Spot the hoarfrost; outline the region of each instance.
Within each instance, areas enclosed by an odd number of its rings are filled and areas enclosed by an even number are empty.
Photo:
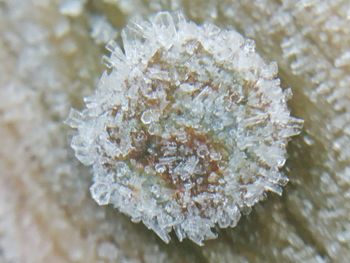
[[[233,30],[222,30],[212,25],[199,26],[184,19],[181,13],[160,12],[148,21],[138,21],[130,24],[122,32],[124,55],[114,42],[107,47],[112,52],[106,59],[111,72],[104,74],[94,94],[86,99],[86,108],[80,114],[73,110],[67,123],[78,130],[71,144],[78,159],[93,168],[94,183],[91,189],[92,196],[99,205],[111,204],[137,222],[141,219],[146,226],[154,231],[167,243],[170,239],[168,233],[174,228],[179,239],[188,238],[200,245],[207,239],[216,238],[213,228],[217,225],[221,227],[234,227],[237,223],[242,209],[246,210],[263,198],[265,190],[281,194],[283,185],[288,181],[280,171],[286,160],[286,146],[290,137],[298,134],[302,126],[302,121],[290,116],[286,103],[290,92],[283,92],[276,76],[277,68],[275,63],[268,65],[255,51],[255,45],[252,40],[246,39]],[[125,168],[122,177],[119,171],[121,166]],[[111,182],[105,179],[112,174]]]

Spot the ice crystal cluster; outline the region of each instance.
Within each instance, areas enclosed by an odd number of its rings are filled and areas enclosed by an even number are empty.
[[[349,58],[350,46],[350,0],[265,0],[253,1],[219,0],[114,0],[95,1],[74,0],[0,0],[0,242],[0,263],[97,263],[164,263],[189,263],[305,262],[309,263],[350,262],[350,62]],[[91,169],[78,162],[70,145],[73,130],[63,123],[67,116],[70,108],[82,108],[83,97],[92,94],[96,82],[102,73],[101,57],[105,52],[102,45],[112,37],[119,41],[121,26],[134,15],[149,16],[160,10],[171,10],[181,8],[191,20],[199,21],[211,21],[223,28],[234,28],[245,36],[254,39],[258,51],[265,59],[278,61],[279,77],[283,85],[291,87],[294,95],[288,103],[294,114],[305,120],[302,134],[288,143],[288,160],[283,169],[290,180],[281,197],[271,194],[267,201],[256,204],[249,215],[242,217],[237,227],[219,230],[219,237],[200,247],[191,242],[165,244],[141,224],[136,224],[111,206],[99,206],[91,197],[89,189],[91,182]]]
[[[301,120],[291,117],[286,103],[291,90],[281,90],[276,63],[266,64],[255,51],[254,42],[231,30],[222,30],[211,24],[200,26],[185,20],[180,13],[160,12],[148,21],[133,22],[122,31],[123,50],[112,41],[107,47],[111,53],[105,60],[109,70],[103,74],[94,95],[85,98],[86,109],[80,112],[72,109],[67,123],[78,130],[71,143],[77,157],[83,164],[92,166],[94,182],[90,189],[93,198],[101,205],[111,204],[136,222],[142,221],[146,226],[154,231],[166,242],[170,241],[169,233],[174,229],[179,241],[188,238],[201,245],[204,240],[217,237],[211,229],[217,225],[221,228],[236,226],[242,211],[248,209],[264,197],[266,191],[281,193],[287,179],[280,170],[286,160],[286,146],[290,137],[299,133],[302,124]]]

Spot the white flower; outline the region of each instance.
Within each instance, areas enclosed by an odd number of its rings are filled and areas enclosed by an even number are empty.
[[[252,206],[264,197],[264,191],[273,191],[281,194],[281,188],[288,180],[280,171],[286,160],[286,147],[289,137],[298,134],[302,125],[302,121],[291,117],[285,101],[288,94],[281,89],[275,62],[267,65],[255,51],[253,41],[245,39],[235,31],[222,30],[210,24],[199,26],[184,19],[181,14],[172,15],[162,11],[149,21],[137,22],[129,25],[122,33],[124,52],[113,42],[107,48],[112,52],[106,60],[110,70],[104,73],[93,96],[85,98],[86,108],[81,112],[71,111],[68,123],[78,130],[71,143],[78,159],[86,165],[93,165],[94,184],[91,188],[92,197],[101,205],[111,204],[137,222],[141,221],[149,228],[153,230],[166,242],[170,241],[169,233],[174,229],[179,239],[189,238],[200,245],[204,240],[217,237],[211,229],[218,225],[223,228],[236,225],[240,217],[240,210]]]

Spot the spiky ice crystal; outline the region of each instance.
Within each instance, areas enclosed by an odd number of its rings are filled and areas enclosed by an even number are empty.
[[[109,70],[102,75],[96,91],[92,96],[85,98],[86,108],[82,111],[71,110],[67,123],[77,130],[71,144],[78,159],[86,165],[92,165],[93,183],[90,189],[92,196],[99,205],[111,204],[136,222],[141,222],[154,231],[166,242],[170,241],[169,233],[174,229],[179,241],[188,238],[202,246],[204,240],[217,237],[213,230],[217,225],[221,228],[235,227],[241,215],[241,210],[249,208],[264,197],[266,190],[282,194],[282,187],[288,180],[280,170],[286,160],[286,146],[289,138],[301,132],[302,120],[291,117],[286,102],[291,92],[281,90],[276,63],[266,64],[255,51],[254,43],[232,30],[222,30],[211,24],[197,25],[184,19],[180,13],[161,12],[149,20],[131,23],[122,32],[123,50],[112,42],[106,47],[111,53],[105,60]]]

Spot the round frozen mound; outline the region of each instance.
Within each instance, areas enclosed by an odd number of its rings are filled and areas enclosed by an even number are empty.
[[[77,131],[72,140],[72,146],[78,159],[86,165],[92,165],[93,183],[90,189],[93,197],[99,205],[111,204],[136,222],[141,222],[154,231],[166,242],[170,241],[169,233],[173,228],[179,240],[188,238],[201,245],[203,241],[216,237],[214,228],[235,227],[240,217],[242,209],[246,210],[264,197],[266,190],[281,194],[283,185],[288,181],[280,170],[286,160],[286,146],[290,137],[299,133],[303,121],[291,117],[286,102],[291,92],[281,90],[276,63],[266,64],[255,50],[253,41],[244,38],[234,30],[222,30],[213,25],[207,24],[200,26],[185,20],[181,14],[161,12],[148,21],[135,22],[126,27],[122,33],[123,48],[114,43],[109,44],[110,55],[105,60],[109,68],[102,76],[94,94],[85,99],[86,108],[80,112],[72,109],[68,122]]]

